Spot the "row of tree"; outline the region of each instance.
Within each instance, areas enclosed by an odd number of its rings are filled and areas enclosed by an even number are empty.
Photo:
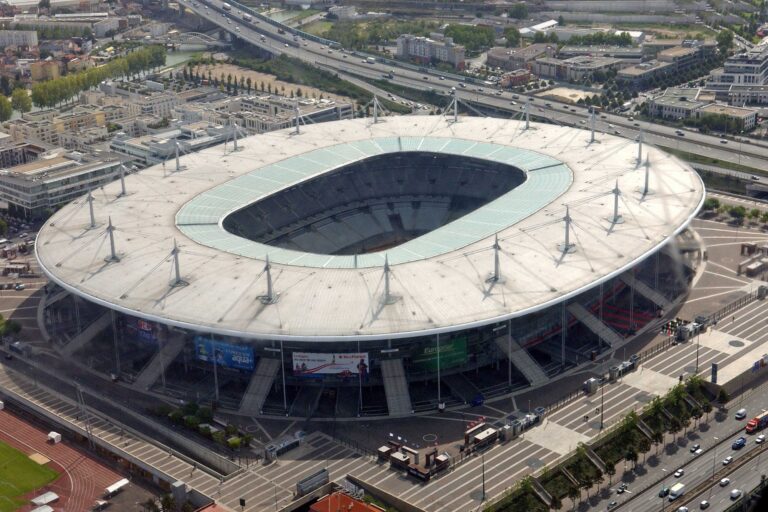
[[[20,113],[30,112],[32,106],[32,102],[26,89],[20,87],[12,91],[10,99],[0,93],[0,122],[4,122],[10,119],[14,109]]]
[[[128,77],[137,75],[142,72],[154,69],[165,64],[166,54],[165,48],[159,45],[151,45],[133,51],[124,56],[116,58],[104,65],[86,70],[78,73],[36,84],[32,88],[32,101],[35,106],[42,108],[50,108],[70,99],[79,93],[96,86],[104,80],[116,77]]]

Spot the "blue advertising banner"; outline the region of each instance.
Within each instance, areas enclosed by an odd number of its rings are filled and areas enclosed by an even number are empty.
[[[255,359],[252,347],[245,345],[239,345],[231,344],[211,339],[210,337],[196,336],[194,340],[196,359],[207,362],[212,363],[215,356],[217,365],[230,368],[244,370],[253,371],[255,367]]]

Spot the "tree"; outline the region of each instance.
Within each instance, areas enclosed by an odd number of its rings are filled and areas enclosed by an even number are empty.
[[[7,222],[3,219],[0,219],[0,236],[6,237],[8,230],[8,226]]]
[[[575,510],[576,504],[576,500],[580,498],[581,497],[581,493],[578,488],[571,486],[568,490],[567,495],[570,500],[571,500],[572,504],[572,510]]]
[[[608,474],[609,478],[609,486],[613,485],[612,484],[612,478],[615,474],[616,472],[615,467],[613,464],[609,464],[606,469],[606,473]]]
[[[676,416],[672,416],[670,422],[670,426],[669,430],[673,435],[676,440],[676,435],[682,430],[683,426],[683,422]]]
[[[654,430],[652,434],[652,440],[654,444],[656,447],[656,453],[658,456],[658,449],[659,445],[663,442],[664,438],[664,434],[662,431],[658,430]]]
[[[730,50],[733,45],[733,32],[725,28],[722,28],[716,37],[716,41],[721,54],[725,55]]]
[[[566,24],[566,23],[563,16],[561,14],[558,18],[558,25],[562,27],[567,25]]]
[[[731,208],[729,213],[732,218],[738,222],[742,222],[745,217],[747,213],[746,208],[742,206],[738,206]]]
[[[49,10],[51,6],[50,1],[51,0],[40,0],[38,4],[38,10]]]
[[[160,509],[153,498],[148,498],[146,501],[141,504],[142,508],[147,512],[160,512]]]
[[[749,218],[756,221],[759,218],[761,214],[760,210],[756,208],[754,208],[750,210],[749,214]]]
[[[518,19],[524,19],[528,17],[528,6],[524,3],[519,3],[512,6],[509,11],[509,16]]]
[[[0,95],[0,122],[4,122],[7,121],[11,118],[13,110],[11,103],[5,95]]]
[[[707,198],[703,204],[703,208],[706,210],[717,210],[720,206],[720,201],[716,198]]]
[[[519,31],[516,27],[508,27],[504,29],[504,36],[506,39],[506,47],[515,47],[519,46],[521,37]]]
[[[719,392],[718,391],[717,399],[719,403],[723,405],[729,401],[729,396],[727,392],[724,388],[721,388]]]
[[[162,512],[174,512],[176,505],[174,497],[170,494],[164,494],[161,498],[160,502],[161,506]]]

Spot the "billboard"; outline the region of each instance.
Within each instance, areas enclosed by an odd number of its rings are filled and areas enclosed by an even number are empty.
[[[207,362],[213,363],[214,351],[215,349],[215,359],[218,366],[242,370],[253,371],[255,366],[255,358],[252,346],[242,345],[238,345],[222,342],[208,337],[196,336],[194,340],[196,359]]]
[[[137,341],[153,345],[157,345],[158,341],[158,325],[139,318],[127,316],[125,318],[125,330],[128,335],[133,337]]]
[[[466,337],[460,337],[440,343],[440,369],[447,369],[467,363],[467,341]],[[438,353],[436,342],[434,345],[425,346],[419,349],[411,358],[411,363],[420,370],[427,371],[437,371]]]
[[[297,376],[308,377],[320,377],[324,375],[355,375],[360,374],[363,378],[367,377],[369,365],[368,353],[315,353],[293,352],[292,356],[293,364],[293,374]]]

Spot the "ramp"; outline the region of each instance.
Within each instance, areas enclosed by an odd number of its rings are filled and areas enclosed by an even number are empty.
[[[641,281],[636,279],[633,275],[625,273],[620,276],[621,280],[640,294],[647,299],[666,310],[670,308],[671,304],[669,300],[660,293]]]
[[[381,368],[388,408],[389,415],[404,415],[411,414],[413,411],[402,359],[385,359],[381,361]]]
[[[307,418],[311,417],[315,410],[319,401],[323,388],[319,386],[302,386],[290,407],[290,416],[304,417]]]
[[[271,389],[280,367],[280,359],[261,357],[249,382],[248,387],[241,400],[238,411],[241,414],[254,415],[260,413],[267,396]]]
[[[454,374],[442,377],[442,381],[447,385],[452,393],[459,398],[466,404],[471,403],[472,401],[481,391],[461,373]]]
[[[110,312],[106,311],[76,336],[69,341],[61,350],[62,355],[66,356],[70,356],[85,345],[89,341],[91,340],[104,329],[111,325],[111,319]]]
[[[604,342],[612,346],[623,341],[623,338],[596,317],[580,304],[576,303],[572,303],[566,308],[575,318],[596,335]]]
[[[184,345],[185,339],[184,335],[174,334],[171,338],[167,340],[162,344],[161,348],[152,358],[137,377],[132,386],[143,391],[149,389],[160,376],[162,372],[176,357],[181,351]]]
[[[524,376],[531,386],[541,385],[549,380],[547,375],[541,367],[519,343],[516,339],[512,339],[511,348],[511,354],[509,340],[505,337],[500,337],[495,339],[496,346],[503,352],[512,363]]]

